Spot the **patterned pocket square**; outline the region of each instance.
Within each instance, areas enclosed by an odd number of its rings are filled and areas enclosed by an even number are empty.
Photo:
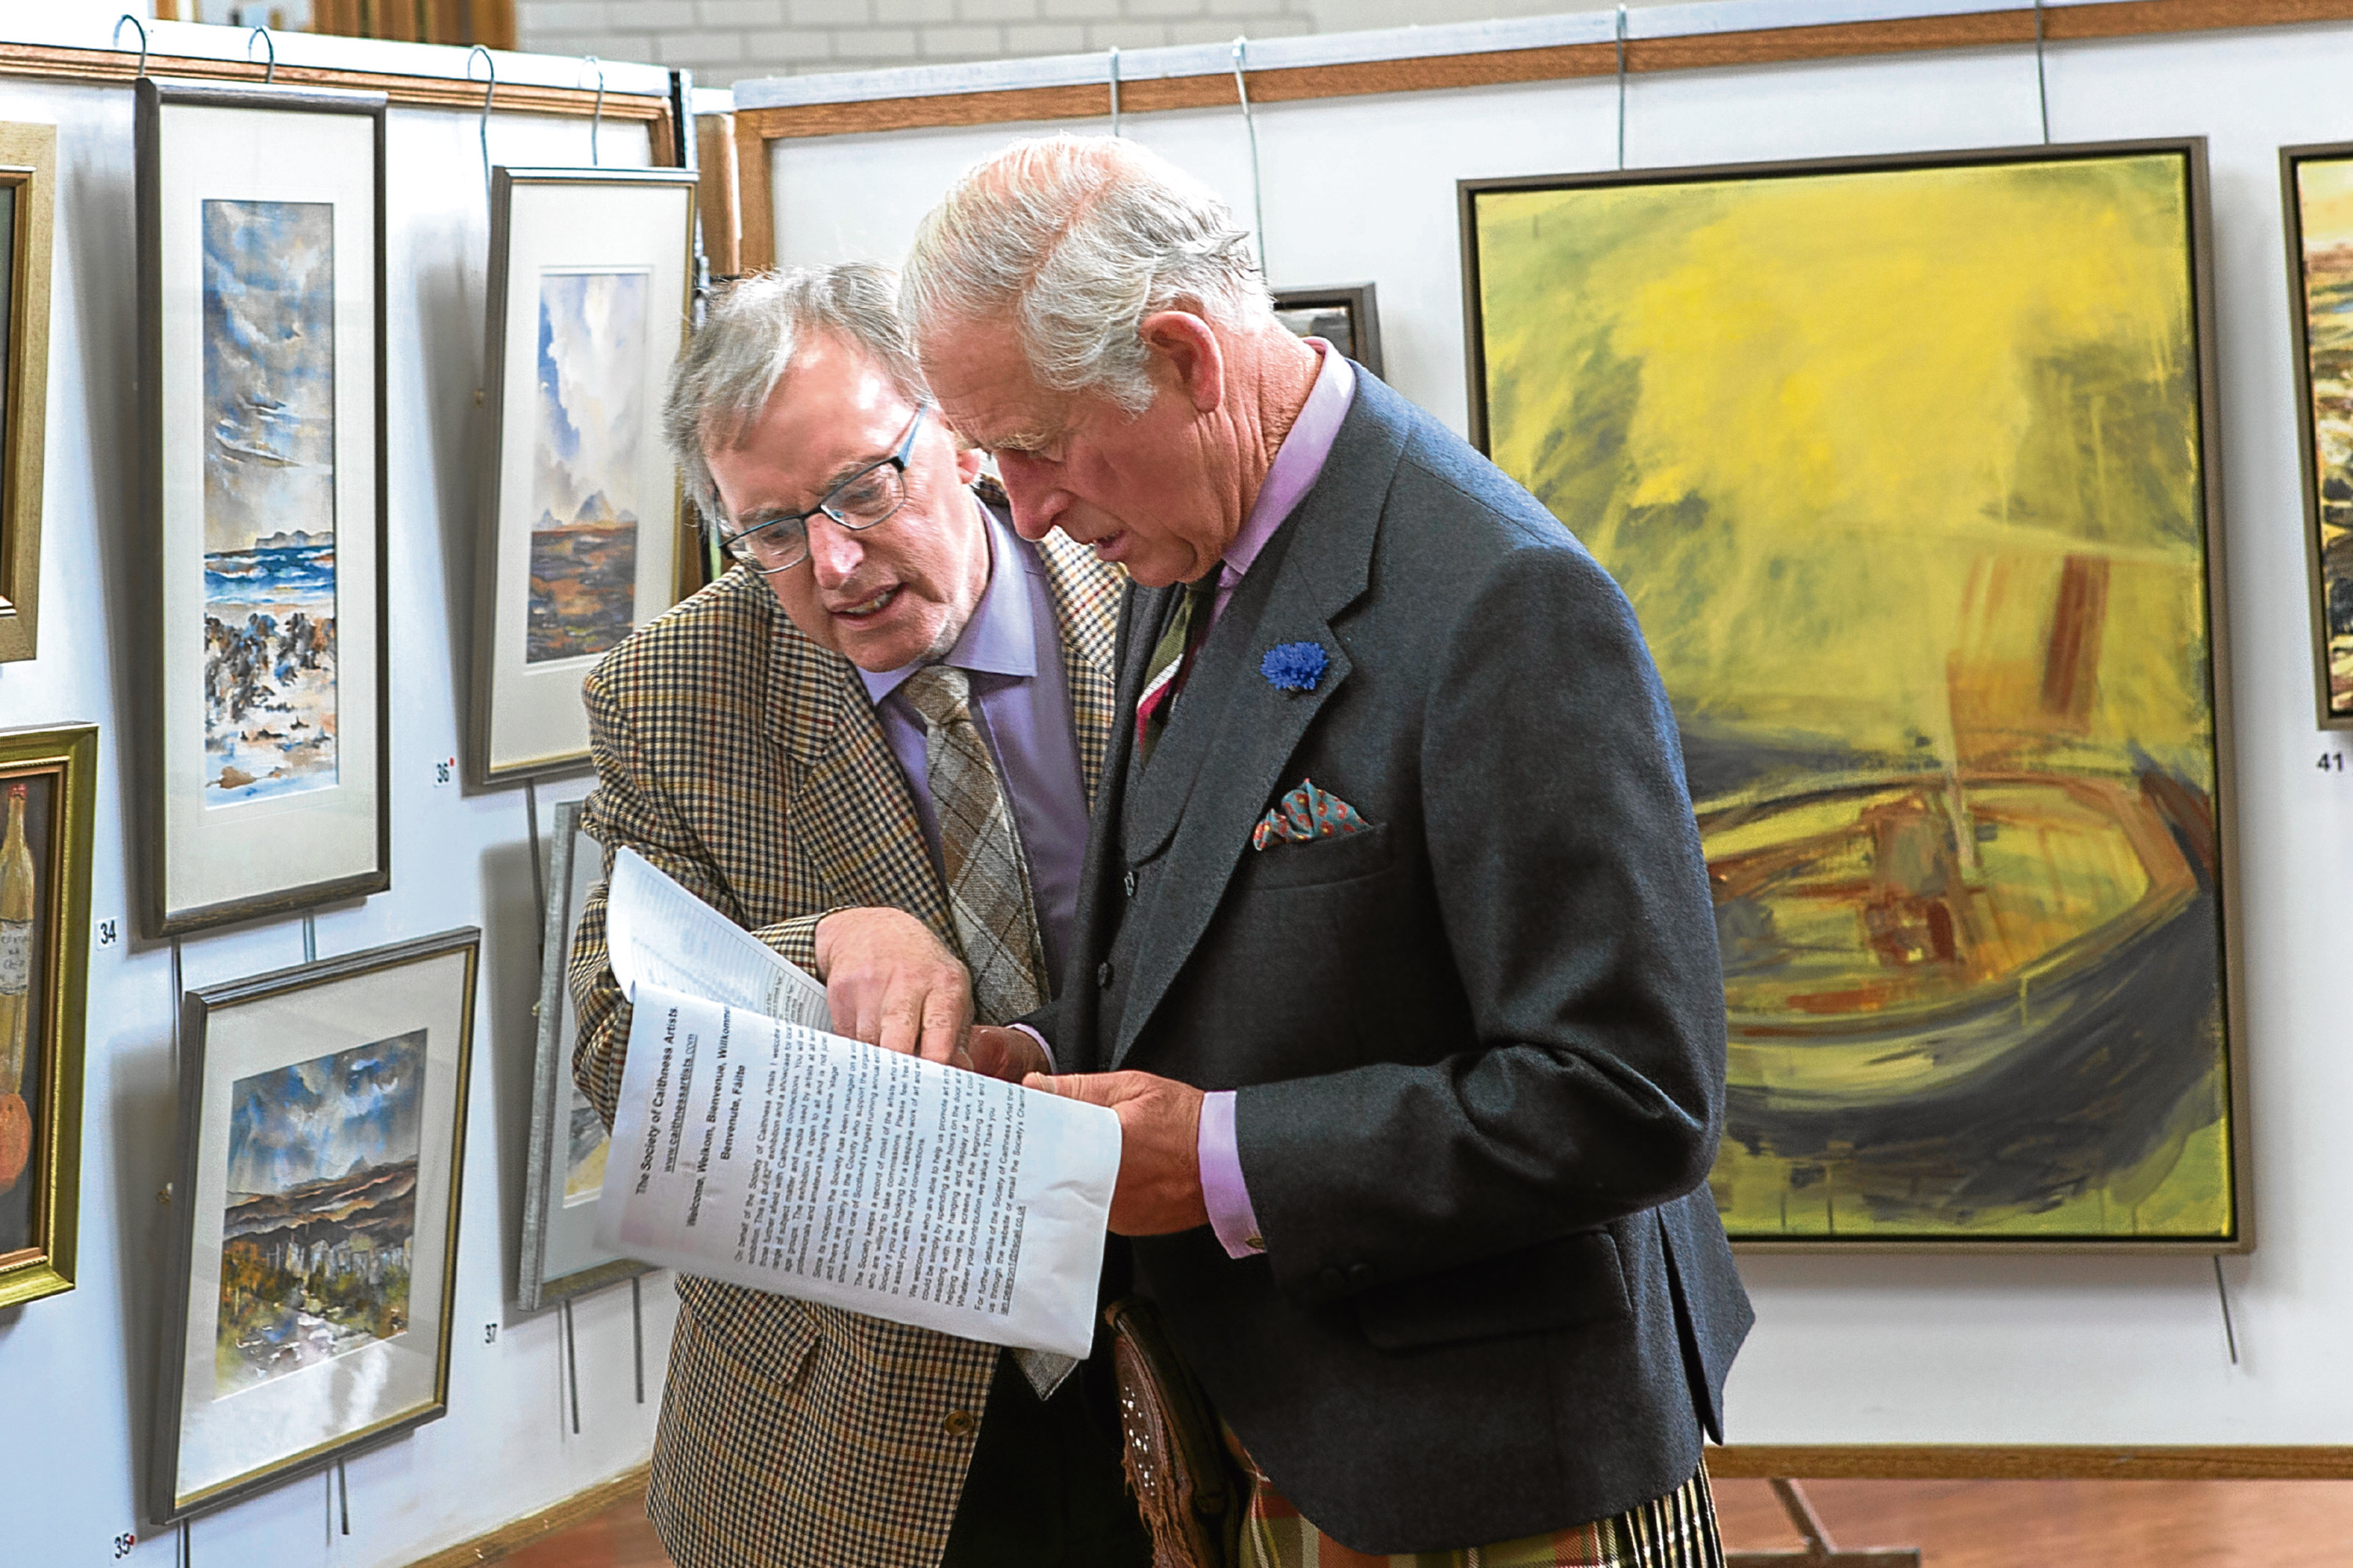
[[[1302,785],[1290,791],[1274,809],[1269,810],[1252,831],[1252,849],[1261,852],[1273,842],[1304,842],[1366,832],[1370,825],[1346,802],[1303,779]]]

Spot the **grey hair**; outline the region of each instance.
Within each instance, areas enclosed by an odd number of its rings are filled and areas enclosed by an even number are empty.
[[[903,269],[901,310],[920,338],[959,323],[1011,318],[1036,380],[1047,387],[1068,392],[1100,390],[1132,412],[1142,410],[1154,395],[1138,328],[1145,316],[1189,300],[1219,325],[1240,331],[1272,324],[1272,305],[1246,228],[1207,185],[1131,141],[1113,137],[1062,135],[1020,140],[970,167],[922,222]]]
[[[710,527],[726,516],[704,454],[709,446],[735,443],[768,401],[812,333],[828,334],[865,353],[911,405],[929,396],[895,302],[895,277],[888,269],[866,261],[825,267],[780,270],[745,277],[712,300],[703,326],[695,332],[673,369],[663,408],[663,429],[692,501]]]

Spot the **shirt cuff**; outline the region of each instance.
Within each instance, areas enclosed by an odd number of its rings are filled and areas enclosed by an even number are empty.
[[[1200,1181],[1213,1231],[1229,1255],[1239,1259],[1262,1254],[1266,1249],[1249,1196],[1240,1166],[1235,1131],[1235,1091],[1217,1091],[1204,1095],[1197,1148]]]
[[[1047,1070],[1050,1075],[1059,1073],[1059,1065],[1051,1046],[1037,1030],[1022,1023],[1016,1022],[1008,1026],[1028,1035],[1037,1043],[1045,1055],[1048,1065]]]

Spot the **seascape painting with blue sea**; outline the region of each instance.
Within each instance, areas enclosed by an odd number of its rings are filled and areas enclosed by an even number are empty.
[[[541,277],[537,362],[539,429],[536,452],[526,637],[527,664],[601,653],[629,634],[634,618],[649,273],[642,271],[549,271]]]
[[[232,1089],[216,1354],[216,1394],[225,1396],[398,1335],[408,1327],[427,1031],[417,1031],[238,1079]]]
[[[202,219],[204,396],[206,801],[219,806],[335,786],[338,781],[332,205],[324,203],[206,200]]]

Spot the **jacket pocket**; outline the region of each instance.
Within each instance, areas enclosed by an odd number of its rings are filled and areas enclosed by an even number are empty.
[[[797,1383],[821,1338],[808,1305],[795,1299],[731,1286],[693,1276],[681,1278],[681,1301],[695,1328],[712,1347],[738,1363],[744,1373],[778,1392]]]
[[[1393,856],[1391,832],[1385,822],[1356,832],[1302,842],[1274,840],[1264,848],[1246,851],[1250,887],[1256,892],[1325,885],[1377,874],[1389,868]]]
[[[1368,1341],[1381,1350],[1397,1351],[1570,1328],[1629,1317],[1630,1308],[1618,1247],[1608,1230],[1576,1233],[1534,1247],[1369,1288],[1355,1298],[1359,1326]]]

